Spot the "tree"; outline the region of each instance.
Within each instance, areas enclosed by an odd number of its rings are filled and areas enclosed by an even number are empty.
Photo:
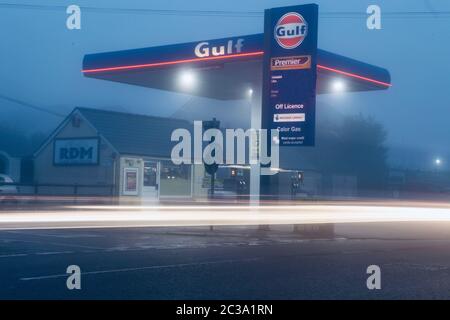
[[[356,175],[358,179],[358,188],[361,193],[371,193],[378,190],[384,190],[388,171],[387,158],[387,148],[385,145],[387,135],[383,126],[372,118],[359,115],[360,116],[349,117],[345,118],[341,126],[340,139],[340,164],[342,172]]]
[[[373,194],[374,191],[380,191],[384,190],[388,171],[387,158],[387,150],[385,143],[387,135],[385,130],[382,125],[370,117],[365,117],[361,114],[356,116],[346,116],[340,121],[329,121],[319,124],[317,131],[317,139],[315,151],[311,155],[311,161],[321,173],[328,176],[335,175],[343,175],[356,176],[358,181],[358,190],[361,195]]]
[[[27,135],[18,129],[6,124],[0,124],[0,150],[4,151],[14,156],[31,156],[34,151],[39,147],[40,143],[45,139],[46,135],[42,133],[38,132],[31,135]]]

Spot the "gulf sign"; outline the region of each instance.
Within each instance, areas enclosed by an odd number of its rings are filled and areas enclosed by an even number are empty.
[[[265,10],[263,78],[262,121],[262,128],[279,129],[279,146],[286,147],[315,146],[315,119],[317,67],[317,42],[318,20],[318,4],[308,4],[274,8]]]
[[[274,35],[277,42],[282,48],[287,49],[293,49],[299,46],[303,41],[306,37],[308,32],[308,25],[306,21],[303,16],[295,12],[289,12],[284,15],[280,18],[275,26]]]

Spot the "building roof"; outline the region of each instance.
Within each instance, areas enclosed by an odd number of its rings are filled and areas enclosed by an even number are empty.
[[[100,135],[104,137],[114,148],[118,152],[121,154],[140,155],[166,158],[170,157],[171,151],[173,146],[177,142],[171,142],[171,135],[174,130],[180,128],[191,129],[192,125],[189,121],[170,118],[165,118],[145,115],[95,109],[78,107],[73,111],[77,110],[93,125]]]
[[[85,55],[82,70],[83,74],[88,77],[170,91],[223,100],[245,99],[248,88],[259,88],[262,83],[262,64],[264,52],[264,34],[254,34],[218,39],[136,49],[91,54]],[[317,94],[332,92],[332,84],[335,79],[346,79],[346,91],[359,91],[382,90],[388,89],[391,85],[391,79],[388,70],[383,68],[319,49],[317,55]],[[221,47],[239,40],[244,44],[240,53],[233,53],[216,56],[198,57],[195,53],[195,48],[200,44],[206,44],[210,47]],[[180,73],[187,68],[195,70],[198,84],[195,89],[181,87],[178,80]]]

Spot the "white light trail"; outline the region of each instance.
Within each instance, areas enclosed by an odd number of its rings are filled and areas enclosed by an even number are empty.
[[[3,211],[0,215],[0,229],[36,229],[61,228],[141,227],[184,226],[232,225],[287,224],[349,223],[387,222],[450,221],[450,207],[418,207],[351,205],[284,205],[280,206],[257,206],[253,207],[241,206],[136,206],[70,206],[58,211],[46,212],[27,211],[15,212],[7,212]]]

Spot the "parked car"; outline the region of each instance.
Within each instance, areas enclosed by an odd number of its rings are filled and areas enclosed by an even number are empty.
[[[18,190],[17,186],[13,185],[14,182],[12,178],[4,174],[0,174],[0,203],[10,201],[16,201],[16,199],[15,195],[17,195],[18,191]]]

